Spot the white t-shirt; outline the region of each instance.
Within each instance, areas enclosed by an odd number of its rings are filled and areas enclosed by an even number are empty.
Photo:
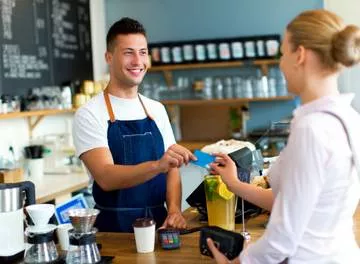
[[[73,133],[74,143],[76,150],[76,154],[78,157],[83,153],[92,149],[103,147],[109,148],[108,144],[107,133],[109,116],[106,105],[103,93],[100,93],[89,101],[88,103],[78,109],[75,114],[73,128]],[[175,141],[173,133],[165,107],[161,103],[140,95],[143,102],[149,114],[154,120],[163,138],[165,152],[168,147],[175,143]],[[114,115],[116,120],[138,120],[143,119],[147,116],[138,97],[131,99],[120,98],[110,95],[109,95]]]
[[[353,216],[358,204],[360,195],[359,177],[352,162],[352,153],[360,153],[360,141],[358,137],[360,130],[360,117],[350,106],[352,97],[347,95],[340,96],[325,97],[304,105],[295,110],[291,126],[291,131],[288,143],[276,162],[271,168],[269,173],[272,190],[275,198],[269,223],[263,236],[256,242],[245,249],[240,256],[241,264],[281,263],[287,256],[290,264],[360,264],[360,252],[353,231]],[[338,119],[322,111],[329,111],[341,117],[348,126],[348,132],[354,140],[351,151],[344,128]]]

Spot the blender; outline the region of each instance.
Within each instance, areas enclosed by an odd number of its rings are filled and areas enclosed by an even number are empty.
[[[75,264],[86,263],[88,264],[100,262],[101,258],[96,242],[96,237],[97,229],[93,226],[97,217],[99,210],[95,209],[70,209],[68,212],[69,218],[72,224],[73,228],[72,230],[69,230],[69,235],[70,245],[67,254],[66,258],[66,262]]]
[[[25,208],[31,219],[34,225],[29,225],[25,230],[26,242],[24,260],[25,263],[54,263],[58,261],[59,257],[54,241],[54,231],[57,225],[49,224],[48,223],[55,211],[54,205],[50,204],[35,204],[28,206]]]

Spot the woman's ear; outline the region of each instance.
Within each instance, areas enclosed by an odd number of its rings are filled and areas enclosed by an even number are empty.
[[[299,66],[304,64],[306,56],[306,48],[305,50],[304,46],[300,45],[300,47],[299,45],[296,51],[296,62],[295,66]]]

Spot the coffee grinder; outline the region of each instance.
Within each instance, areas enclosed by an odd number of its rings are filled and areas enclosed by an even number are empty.
[[[71,223],[72,223],[73,229],[69,231],[69,236],[70,244],[68,252],[66,258],[66,263],[88,263],[88,264],[100,262],[101,258],[96,242],[96,237],[97,229],[93,226],[97,217],[99,210],[95,209],[70,209],[68,212]]]

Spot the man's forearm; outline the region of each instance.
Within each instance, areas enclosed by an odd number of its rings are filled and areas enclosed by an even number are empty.
[[[147,161],[149,162],[144,162],[137,165],[118,165],[110,164],[104,166],[104,170],[93,177],[103,190],[108,191],[126,188],[132,187],[138,185],[147,181],[151,179],[157,175],[161,172],[157,161]]]
[[[181,180],[178,168],[174,168],[170,170],[169,171],[167,175],[167,185],[166,202],[168,210],[169,213],[174,212],[181,212],[181,205],[182,191]]]

